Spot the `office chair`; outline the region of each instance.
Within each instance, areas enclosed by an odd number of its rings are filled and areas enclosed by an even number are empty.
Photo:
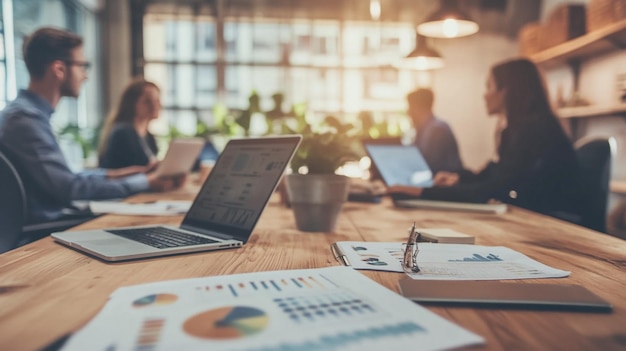
[[[16,169],[6,156],[0,151],[0,253],[6,252],[26,243],[39,239],[55,231],[61,231],[77,225],[94,217],[82,216],[78,218],[73,218],[63,219],[56,221],[25,225],[25,222],[28,214],[26,193],[20,177]]]
[[[579,186],[584,196],[583,204],[582,220],[581,225],[602,232],[606,232],[607,203],[608,203],[611,163],[615,141],[611,138],[584,138],[575,143],[575,147],[579,166]]]
[[[26,212],[25,193],[22,183],[14,167],[4,154],[0,153],[0,192],[3,196],[0,196],[0,222],[1,226],[0,237],[0,253],[11,250],[16,247],[21,239],[22,229],[22,224],[26,216]]]

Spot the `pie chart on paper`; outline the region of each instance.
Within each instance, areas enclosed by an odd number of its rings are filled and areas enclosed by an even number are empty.
[[[244,338],[261,332],[266,329],[269,319],[265,312],[256,308],[244,306],[231,306],[206,311],[192,316],[185,321],[183,325],[183,330],[188,334],[195,337],[206,339],[233,339]]]
[[[177,295],[171,294],[164,293],[160,294],[156,294],[148,295],[144,297],[138,299],[133,302],[133,306],[138,308],[140,307],[144,307],[156,305],[168,305],[174,303],[178,299]]]

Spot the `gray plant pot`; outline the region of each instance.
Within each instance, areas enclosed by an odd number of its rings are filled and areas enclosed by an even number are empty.
[[[291,174],[286,177],[286,186],[288,195],[294,214],[297,228],[302,231],[313,232],[332,232],[335,227],[337,219],[343,205],[347,199],[349,187],[349,178],[343,176],[331,174],[315,174],[309,175]]]

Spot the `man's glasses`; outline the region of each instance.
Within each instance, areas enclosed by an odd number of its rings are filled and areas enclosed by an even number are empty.
[[[91,63],[86,61],[80,61],[66,60],[62,60],[66,65],[71,66],[78,66],[82,68],[82,69],[86,71],[91,67]]]

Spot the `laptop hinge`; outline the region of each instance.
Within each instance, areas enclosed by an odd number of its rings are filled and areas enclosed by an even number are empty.
[[[188,225],[186,225],[182,224],[181,227],[183,229],[194,232],[214,237],[216,237],[223,240],[239,240],[235,238],[235,237],[221,233],[219,233],[205,229]]]

